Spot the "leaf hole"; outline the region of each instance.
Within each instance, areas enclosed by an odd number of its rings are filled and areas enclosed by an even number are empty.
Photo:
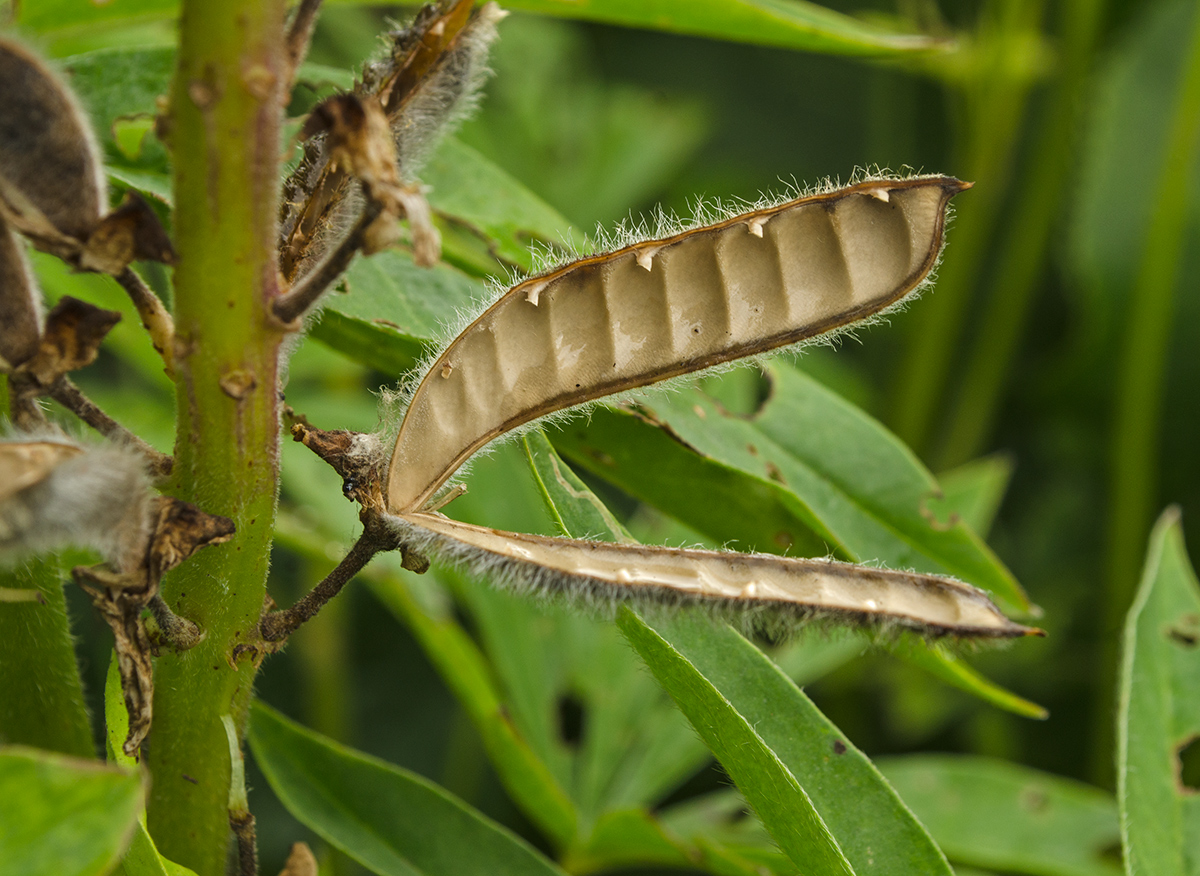
[[[1178,775],[1178,782],[1183,793],[1192,794],[1200,793],[1200,734],[1191,737],[1179,746],[1176,750],[1176,756]]]
[[[578,747],[582,741],[585,721],[585,708],[583,702],[575,694],[567,693],[559,696],[557,704],[559,736],[564,743],[573,748]]]
[[[138,114],[116,118],[112,124],[112,133],[115,144],[124,157],[132,161],[138,160],[141,154],[146,135],[153,130],[155,121],[153,116],[149,114]]]

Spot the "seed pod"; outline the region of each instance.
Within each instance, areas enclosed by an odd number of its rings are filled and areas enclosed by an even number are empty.
[[[0,174],[26,198],[60,234],[85,242],[107,208],[106,186],[99,153],[90,128],[72,93],[44,63],[23,46],[10,39],[0,37]]]
[[[114,447],[85,448],[66,440],[47,439],[31,441],[0,441],[0,535],[0,560],[59,550],[68,545],[95,548],[118,570],[125,571],[142,564],[153,523],[153,494],[141,459],[131,450]]]
[[[829,561],[552,538],[503,531],[461,523],[436,514],[414,513],[398,518],[408,529],[404,538],[419,549],[483,572],[499,583],[540,592],[574,595],[589,601],[638,600],[645,602],[694,603],[733,610],[740,615],[775,625],[780,618],[821,619],[885,629],[893,626],[936,637],[1011,638],[1042,632],[1008,621],[981,590],[960,582],[936,576],[884,570]]]
[[[23,244],[0,219],[0,372],[9,372],[37,353],[43,320],[40,294],[25,256]]]
[[[461,332],[426,370],[404,416],[389,467],[388,508],[395,514],[421,509],[467,458],[492,440],[543,416],[617,393],[826,335],[897,305],[921,286],[939,258],[948,199],[969,186],[948,176],[874,180],[738,215],[717,223],[583,259],[515,285]]]

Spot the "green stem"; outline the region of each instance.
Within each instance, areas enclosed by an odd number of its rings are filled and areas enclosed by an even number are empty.
[[[1013,67],[1010,53],[1041,16],[1041,0],[992,5],[974,40],[965,51],[972,53],[964,63],[972,67],[963,97],[959,165],[954,172],[977,185],[960,207],[934,292],[916,306],[909,336],[909,348],[899,371],[891,423],[894,432],[919,453],[926,450],[935,415],[949,379],[953,359],[959,345],[971,297],[998,220],[1012,164],[1017,134],[1025,109],[1030,81],[1023,70]]]
[[[1061,11],[1063,32],[1060,75],[1044,115],[1021,188],[1014,220],[1006,225],[997,260],[997,271],[980,325],[979,339],[972,349],[939,464],[943,469],[960,465],[979,455],[990,435],[1007,379],[1044,266],[1052,232],[1077,154],[1076,145],[1079,116],[1104,9],[1103,0],[1070,0]]]
[[[1107,530],[1107,586],[1103,634],[1106,647],[1103,664],[1106,680],[1114,680],[1118,632],[1133,595],[1144,548],[1155,515],[1159,484],[1158,457],[1162,405],[1175,289],[1178,283],[1188,221],[1189,197],[1200,139],[1200,9],[1194,15],[1189,54],[1184,67],[1163,160],[1154,210],[1147,228],[1145,247],[1131,294],[1130,308],[1119,368],[1110,462],[1109,516]],[[1111,729],[1111,684],[1100,690],[1100,714],[1105,728]],[[1106,748],[1103,761],[1111,772],[1111,752]]]
[[[233,518],[238,532],[231,542],[198,553],[165,581],[166,601],[206,631],[204,642],[183,654],[162,654],[155,671],[154,722],[146,754],[153,778],[149,810],[149,828],[162,854],[203,876],[224,876],[230,834],[228,808],[231,757],[221,715],[230,714],[242,732],[255,669],[250,659],[231,664],[234,646],[253,637],[262,609],[277,494],[279,441],[278,372],[282,333],[268,311],[278,292],[275,250],[282,93],[289,69],[283,50],[284,0],[184,0],[180,28],[181,40],[167,126],[174,159],[176,245],[180,257],[175,273],[177,439],[172,491],[206,510]]]
[[[90,758],[96,755],[65,602],[62,570],[53,559],[38,559],[0,573],[0,588],[41,593],[41,598],[30,601],[0,600],[0,740]],[[8,379],[0,376],[0,418],[6,419],[10,416]]]
[[[0,574],[0,586],[22,590],[36,590],[42,594],[42,601],[0,602],[0,740],[12,744],[22,744],[85,758],[94,758],[96,754],[66,609],[61,568],[55,560],[47,558],[27,562],[20,567]]]

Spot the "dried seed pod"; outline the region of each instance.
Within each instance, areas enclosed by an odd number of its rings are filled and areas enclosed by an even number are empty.
[[[414,513],[395,519],[407,544],[486,574],[494,581],[521,589],[578,596],[590,601],[637,600],[661,603],[701,603],[774,626],[782,619],[821,619],[881,629],[896,627],[935,637],[1009,638],[1042,633],[1007,620],[982,591],[957,581],[936,576],[886,570],[827,561],[552,538],[503,531],[461,523],[436,514]]]
[[[0,558],[12,558],[54,551],[68,545],[95,548],[119,571],[133,570],[143,564],[155,517],[154,498],[142,459],[132,450],[114,447],[85,448],[67,439],[0,441],[0,476],[4,476],[5,487],[0,491]]]
[[[86,119],[72,93],[47,66],[28,49],[9,38],[0,38],[0,174],[23,194],[60,234],[85,242],[107,208],[106,186],[97,146]]]
[[[59,465],[83,452],[82,447],[68,442],[48,439],[37,441],[0,441],[0,502],[4,502],[18,493],[44,480]]]
[[[7,372],[27,361],[37,352],[43,320],[41,298],[25,255],[23,244],[0,219],[0,372]]]
[[[436,141],[476,106],[479,88],[487,74],[486,55],[496,35],[496,24],[505,14],[492,2],[472,11],[473,0],[448,0],[422,9],[410,27],[392,34],[393,44],[389,57],[367,65],[352,95],[340,95],[330,100],[335,103],[350,98],[364,102],[373,101],[383,112],[392,142],[398,178],[412,183],[423,158]],[[337,235],[354,224],[354,217],[362,211],[362,201],[350,183],[347,169],[337,168],[334,138],[323,135],[327,123],[318,116],[303,134],[310,135],[300,164],[285,183],[281,222],[280,266],[289,282],[308,272],[305,268],[329,252]],[[428,209],[416,188],[410,186],[403,207],[413,229],[414,247],[419,263],[432,263],[440,252],[440,241],[427,218]],[[387,239],[380,228],[372,234],[370,244],[377,247]]]
[[[947,176],[873,180],[734,216],[721,222],[582,259],[515,285],[461,332],[426,369],[405,414],[389,466],[388,507],[395,514],[421,509],[461,464],[488,442],[540,417],[610,395],[829,334],[895,306],[921,286],[935,264],[941,248],[948,200],[968,186]]]

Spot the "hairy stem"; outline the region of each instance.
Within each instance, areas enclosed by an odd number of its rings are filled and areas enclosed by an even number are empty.
[[[260,633],[266,641],[281,641],[314,616],[379,552],[396,548],[398,544],[394,536],[385,529],[368,523],[363,533],[340,563],[310,592],[290,608],[270,613],[261,620]]]
[[[296,73],[307,53],[322,0],[300,0],[288,23],[286,42],[286,50],[289,66],[289,87],[294,84]]]
[[[174,158],[177,265],[175,272],[175,352],[178,429],[172,492],[208,512],[231,517],[237,535],[228,543],[198,554],[164,580],[164,596],[204,630],[207,637],[189,652],[163,654],[157,661],[153,726],[147,760],[154,779],[148,807],[149,828],[162,854],[204,876],[224,876],[230,832],[228,805],[231,757],[221,715],[230,715],[239,731],[244,727],[254,672],[252,660],[232,661],[233,646],[254,637],[263,601],[277,494],[279,441],[278,370],[283,333],[268,311],[278,292],[275,251],[281,116],[289,63],[284,48],[285,0],[184,0],[180,25],[180,46],[166,127]]]
[[[99,433],[113,441],[131,446],[144,456],[151,471],[156,477],[166,477],[171,473],[173,465],[172,457],[156,450],[139,437],[114,420],[93,402],[67,377],[62,377],[50,388],[49,395]]]

